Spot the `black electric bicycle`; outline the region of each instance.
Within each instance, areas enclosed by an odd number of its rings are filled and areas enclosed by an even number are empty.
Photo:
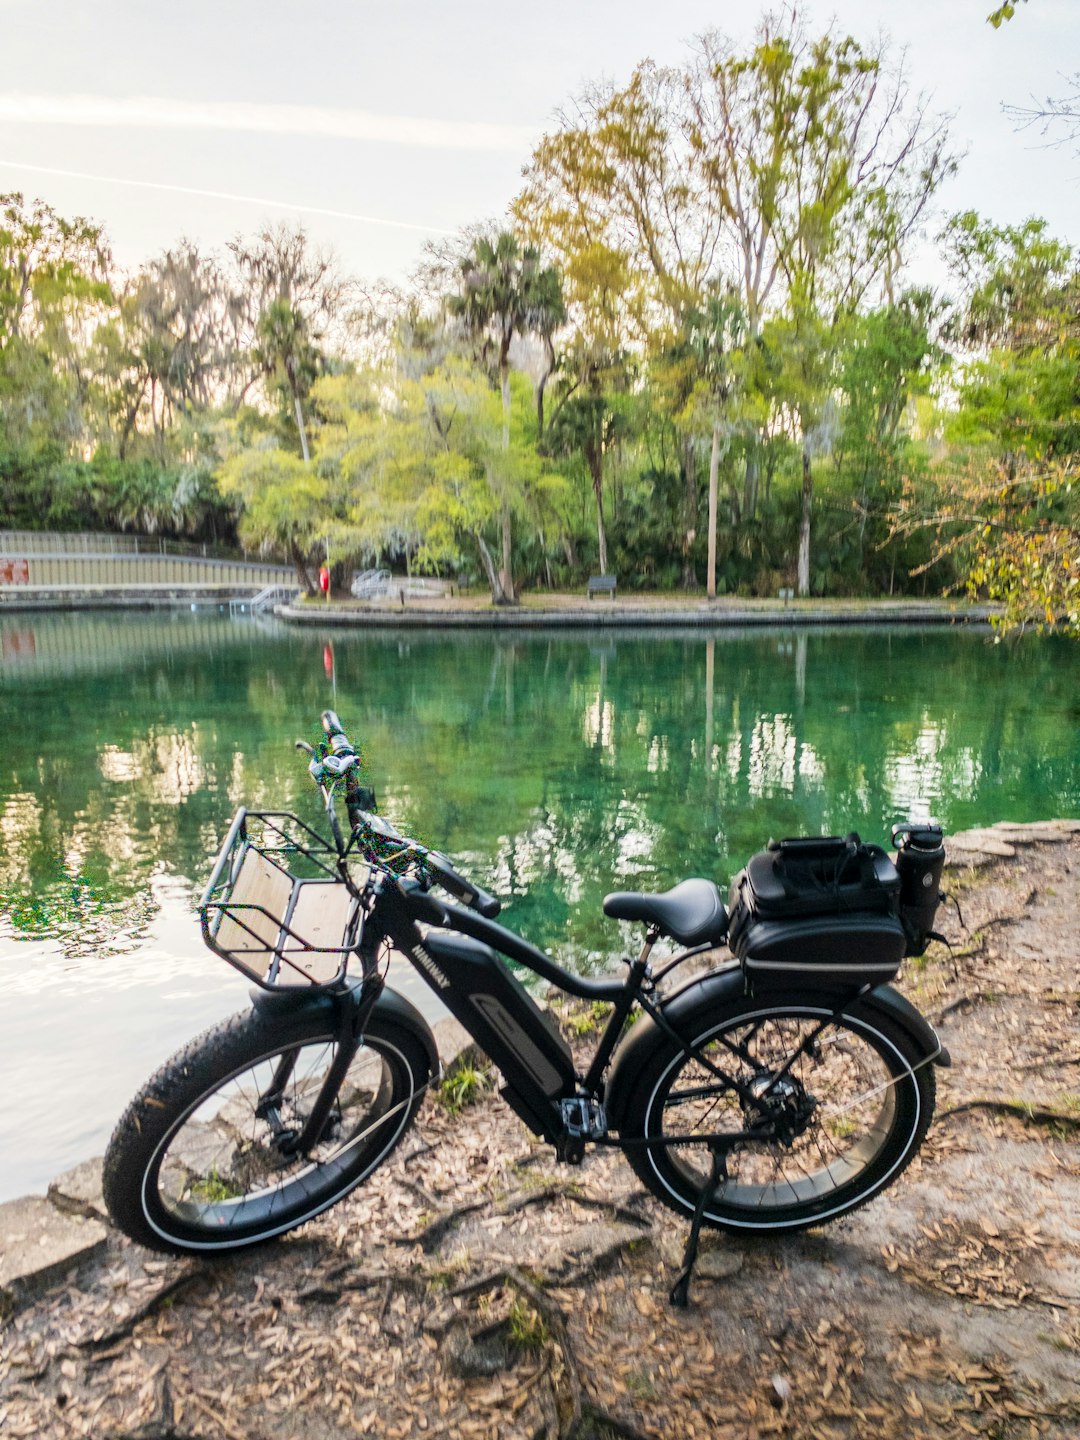
[[[165,1252],[213,1254],[257,1244],[307,1222],[354,1190],[401,1141],[441,1066],[431,1030],[416,1008],[384,983],[389,955],[404,954],[497,1066],[506,1102],[567,1164],[579,1163],[588,1145],[618,1146],[650,1192],[693,1222],[678,1302],[684,1297],[701,1225],[743,1232],[785,1232],[827,1222],[862,1205],[896,1179],[918,1150],[933,1114],[935,1066],[950,1062],[931,1026],[889,983],[905,953],[920,953],[930,932],[944,852],[932,827],[899,827],[897,868],[881,851],[848,839],[786,841],[754,858],[733,884],[731,915],[712,881],[689,878],[663,894],[617,893],[605,897],[606,915],[645,926],[644,945],[623,976],[577,977],[495,920],[500,903],[376,813],[373,793],[361,784],[358,756],[333,711],[323,713],[324,742],[304,747],[327,810],[331,840],[286,812],[237,812],[200,905],[205,942],[254,982],[252,1009],[210,1029],[165,1064],[132,1101],[112,1136],[104,1162],[104,1195],[113,1220],[135,1241]],[[573,997],[610,1004],[610,1017],[584,1074],[554,1023],[499,957],[515,962]],[[661,936],[683,948],[654,967],[649,957]],[[343,791],[350,823],[344,834],[334,804]],[[696,957],[690,978],[679,984],[674,972]]]

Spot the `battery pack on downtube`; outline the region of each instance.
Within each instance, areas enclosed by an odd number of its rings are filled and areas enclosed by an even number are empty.
[[[563,1129],[558,1102],[575,1093],[576,1079],[571,1050],[555,1024],[507,970],[491,948],[473,938],[431,930],[412,957],[450,1011],[469,1031],[501,1072],[509,1090],[523,1102],[517,1110],[535,1132],[551,1140]]]

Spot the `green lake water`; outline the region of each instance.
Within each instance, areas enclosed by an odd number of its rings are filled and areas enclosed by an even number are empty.
[[[951,831],[989,822],[1080,815],[1080,647],[1036,637],[999,645],[982,629],[837,629],[809,631],[318,633],[202,610],[196,613],[0,617],[0,686],[5,755],[0,770],[0,1073],[9,1102],[0,1113],[0,1198],[40,1187],[65,1166],[99,1152],[119,1111],[148,1071],[201,1026],[246,1003],[244,981],[201,949],[193,905],[235,807],[290,809],[317,823],[319,804],[292,740],[316,735],[318,711],[332,704],[362,748],[382,812],[503,898],[505,921],[570,964],[603,969],[625,942],[599,908],[611,888],[661,889],[695,873],[723,883],[770,836],[851,831],[884,842],[893,820],[932,813]],[[422,985],[410,973],[402,982],[420,999]]]

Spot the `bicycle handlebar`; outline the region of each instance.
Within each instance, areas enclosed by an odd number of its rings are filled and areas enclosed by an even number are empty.
[[[321,724],[328,739],[330,751],[314,758],[308,770],[321,786],[324,772],[334,780],[344,778],[350,828],[353,833],[365,829],[379,841],[399,841],[403,850],[411,852],[429,874],[443,889],[486,918],[493,918],[501,912],[501,902],[455,870],[445,855],[433,851],[402,835],[384,818],[375,814],[375,798],[373,790],[360,784],[356,773],[359,757],[336,713],[328,709],[321,713]]]
[[[468,907],[476,910],[482,917],[494,919],[501,912],[501,902],[455,870],[446,857],[439,852],[428,851],[424,857],[426,866],[435,873],[438,883],[451,894],[462,900]]]

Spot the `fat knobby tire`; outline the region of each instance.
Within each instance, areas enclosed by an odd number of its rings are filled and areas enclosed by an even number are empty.
[[[388,1118],[340,1164],[334,1167],[331,1181],[321,1183],[322,1171],[314,1170],[314,1181],[303,1194],[259,1223],[242,1227],[238,1233],[205,1230],[177,1219],[161,1204],[156,1189],[156,1170],[169,1142],[200,1103],[252,1063],[301,1045],[333,1040],[325,1018],[309,1014],[269,1016],[253,1009],[233,1016],[204,1032],[159,1068],[129,1105],[112,1134],[103,1164],[103,1195],[112,1220],[132,1239],[150,1248],[174,1254],[229,1252],[259,1244],[313,1218],[349,1193],[389,1155],[411,1125],[430,1077],[430,1063],[424,1048],[412,1034],[375,1013],[370,1019],[363,1042],[382,1055],[389,1075]]]
[[[866,999],[827,1032],[842,1052],[865,1046],[881,1062],[883,1115],[858,1149],[858,1165],[812,1160],[819,1172],[806,1179],[790,1149],[777,1142],[743,1146],[750,1165],[777,1166],[777,1176],[788,1172],[795,1180],[745,1185],[741,1200],[739,1184],[721,1185],[706,1206],[702,1221],[709,1227],[741,1233],[773,1233],[799,1230],[825,1223],[866,1203],[898,1177],[919,1149],[933,1114],[935,1095],[934,1070],[912,1035]],[[694,1128],[681,1114],[696,1102],[704,1115],[718,1115],[722,1103],[733,1104],[729,1094],[712,1101],[698,1099],[702,1077],[707,1090],[713,1079],[699,1068],[679,1089],[679,1075],[686,1065],[684,1054],[672,1039],[657,1030],[653,1052],[643,1058],[621,1112],[620,1137],[630,1139],[671,1134],[681,1124]],[[680,1018],[681,1032],[700,1046],[743,1025],[812,1026],[831,1012],[819,995],[785,994],[702,1004],[697,1013]],[[647,1147],[628,1145],[624,1153],[640,1179],[663,1203],[683,1214],[693,1215],[709,1166],[706,1146]],[[740,1068],[732,1053],[718,1044],[715,1063],[728,1072]],[[730,1162],[735,1172],[745,1155],[734,1152]],[[706,1118],[705,1129],[716,1129],[718,1120]],[[813,1092],[813,1077],[808,1065],[807,1091]],[[869,1104],[876,1104],[878,1091],[871,1087]],[[820,1111],[812,1114],[810,1125],[819,1123]],[[695,1095],[689,1107],[683,1096]],[[815,1138],[807,1134],[807,1149]]]

